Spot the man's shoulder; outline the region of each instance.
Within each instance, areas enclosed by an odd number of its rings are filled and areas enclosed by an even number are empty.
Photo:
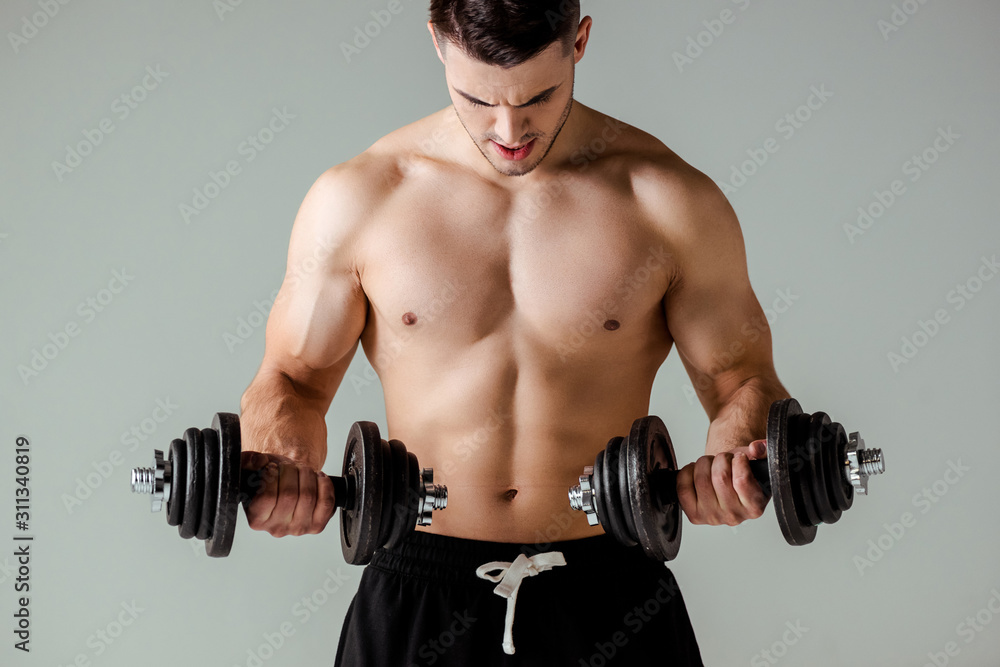
[[[657,137],[629,124],[623,132],[624,141],[622,148],[618,153],[620,162],[627,173],[636,197],[648,204],[678,203],[695,201],[711,195],[718,189],[710,178],[684,159]]]
[[[714,180],[681,157],[661,140],[638,128],[629,125],[623,134],[626,138],[619,159],[628,177],[634,198],[639,206],[656,222],[675,228],[716,214],[730,207],[728,201]]]
[[[602,165],[607,176],[617,175],[626,178],[639,204],[662,211],[675,208],[682,203],[687,205],[714,198],[718,189],[710,178],[682,158],[663,141],[638,127],[592,109],[587,110],[591,114],[589,140],[575,151],[571,160],[575,165],[593,161]]]
[[[321,177],[350,188],[357,196],[383,198],[398,188],[401,183],[421,165],[435,158],[435,148],[444,148],[439,133],[444,113],[438,112],[399,128],[381,137],[361,153],[327,170]]]
[[[328,168],[318,179],[334,189],[350,191],[353,196],[360,197],[367,195],[378,196],[392,189],[399,176],[398,161],[393,154],[376,144],[359,154],[345,161]]]
[[[724,194],[714,180],[681,157],[662,141],[649,133],[633,126],[621,123],[621,140],[613,141],[615,148],[607,151],[612,171],[617,171],[623,181],[629,185],[634,202],[643,217],[660,236],[678,254],[687,253],[694,247],[709,247],[719,244],[728,244],[741,239],[741,233],[736,215]]]

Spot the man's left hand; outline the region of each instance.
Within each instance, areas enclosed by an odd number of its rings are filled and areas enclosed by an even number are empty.
[[[766,440],[756,440],[745,446],[739,447],[714,455],[706,455],[680,469],[677,476],[677,493],[682,509],[692,524],[724,525],[735,526],[747,520],[761,517],[769,499],[751,474],[749,460],[766,457]]]

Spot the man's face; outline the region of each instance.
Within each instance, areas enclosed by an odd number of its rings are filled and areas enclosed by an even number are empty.
[[[444,60],[449,91],[458,117],[482,154],[499,173],[509,176],[522,176],[534,170],[548,153],[569,115],[572,105],[575,60],[572,53],[564,57],[562,43],[555,42],[533,59],[509,69],[485,64],[469,57],[454,45],[447,45]]]

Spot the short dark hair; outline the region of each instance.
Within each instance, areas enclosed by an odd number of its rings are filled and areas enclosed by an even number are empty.
[[[469,56],[487,64],[508,68],[518,65],[536,56],[557,40],[563,44],[563,56],[569,56],[573,47],[580,18],[580,0],[430,0],[430,18],[441,49],[445,49],[444,41],[456,46]]]

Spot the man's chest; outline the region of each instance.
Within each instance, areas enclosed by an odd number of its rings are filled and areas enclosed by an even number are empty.
[[[472,188],[427,188],[394,198],[380,210],[360,248],[361,281],[377,318],[396,332],[407,328],[458,344],[471,344],[513,324],[539,344],[575,352],[637,335],[661,314],[661,299],[675,271],[667,243],[644,218],[628,194],[601,188],[584,188],[568,179],[502,196]]]

